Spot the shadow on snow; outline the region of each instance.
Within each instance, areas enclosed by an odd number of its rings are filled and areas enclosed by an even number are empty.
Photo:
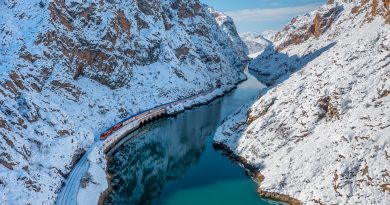
[[[318,57],[323,53],[327,51],[334,46],[337,42],[333,42],[322,48],[306,55],[300,57],[296,55],[290,56],[284,53],[277,52],[273,45],[268,46],[262,54],[252,61],[249,65],[249,69],[254,76],[260,81],[268,86],[279,84],[288,79],[290,75],[300,70],[313,60]]]

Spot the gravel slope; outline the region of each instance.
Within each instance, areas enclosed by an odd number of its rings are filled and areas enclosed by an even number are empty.
[[[390,86],[390,22],[389,1],[355,1],[350,3],[328,1],[329,3],[310,13],[295,18],[285,28],[276,35],[276,43],[251,63],[250,67],[259,71],[260,78],[271,87],[251,107],[244,107],[220,127],[215,138],[216,143],[223,144],[259,171],[264,178],[259,186],[261,191],[287,195],[307,204],[387,204],[390,200]]]
[[[182,1],[166,0],[95,1],[85,0],[28,0],[8,1],[0,1],[0,114],[0,204],[53,204],[60,187],[80,155],[93,143],[96,136],[123,118],[155,106],[198,93],[220,85],[232,85],[244,78],[240,67],[247,58],[247,49],[238,36],[232,20],[195,0]]]

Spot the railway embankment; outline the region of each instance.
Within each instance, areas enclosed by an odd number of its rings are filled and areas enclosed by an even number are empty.
[[[107,156],[121,146],[123,139],[143,125],[147,124],[153,120],[165,117],[173,116],[192,108],[202,105],[207,104],[216,98],[220,97],[236,88],[238,84],[246,80],[243,79],[236,84],[226,85],[219,88],[212,89],[192,96],[146,110],[123,120],[113,126],[96,138],[96,142],[90,147],[74,167],[58,196],[56,204],[61,205],[78,204],[79,201],[85,204],[98,204],[103,202],[109,188],[110,178],[106,171],[107,163],[106,156]]]

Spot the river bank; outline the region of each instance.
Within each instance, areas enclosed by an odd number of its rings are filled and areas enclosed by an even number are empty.
[[[234,161],[247,170],[252,179],[256,181],[258,185],[257,193],[262,197],[264,198],[286,203],[290,205],[300,205],[303,203],[298,200],[294,198],[284,194],[280,194],[275,192],[271,192],[262,190],[261,185],[265,178],[257,168],[249,163],[248,162],[245,158],[235,154],[227,145],[214,141],[213,143],[213,147],[218,150],[219,150],[230,159]]]
[[[282,198],[292,197],[307,205],[322,204],[386,204],[390,201],[389,188],[390,174],[389,148],[390,116],[388,111],[390,104],[389,92],[390,88],[389,73],[389,25],[385,15],[390,6],[384,1],[327,1],[329,2],[310,13],[295,17],[286,28],[279,32],[273,46],[250,63],[250,67],[259,71],[265,78],[264,83],[273,85],[264,95],[251,105],[241,110],[224,123],[217,132],[216,142],[226,145],[237,156],[245,158],[245,162],[251,164],[261,175],[257,176],[261,195]],[[325,21],[329,26],[315,36],[307,36],[307,28],[314,28],[318,25],[324,25]]]
[[[256,194],[256,185],[243,169],[220,153],[214,150],[212,143],[213,135],[218,126],[233,112],[241,105],[255,100],[259,92],[264,87],[253,76],[249,75],[249,79],[240,85],[233,91],[203,106],[197,107],[180,114],[173,118],[162,119],[144,127],[127,137],[127,141],[116,151],[111,154],[112,159],[108,164],[110,172],[113,177],[113,191],[105,204],[158,204],[171,205],[187,203],[204,204],[214,204],[219,203],[228,204],[240,203],[243,199],[250,204],[269,204]]]
[[[68,200],[91,204],[97,204],[105,200],[100,196],[106,195],[109,185],[109,179],[106,172],[105,172],[107,165],[105,154],[108,151],[107,148],[111,149],[112,145],[117,143],[125,136],[129,134],[129,132],[125,126],[124,128],[117,131],[116,135],[110,137],[103,142],[97,142],[87,151],[88,155],[81,158],[83,165],[77,165],[74,167],[82,166],[82,168],[76,170],[78,171],[82,169],[83,173],[71,173],[70,178],[76,177],[70,181],[72,183],[66,183],[64,188],[63,188],[57,204],[68,203]],[[168,111],[168,116],[173,116],[192,108],[209,103],[213,100],[224,95],[237,87],[237,85],[246,80],[244,74],[235,84],[225,85],[199,97],[191,99],[191,97],[183,103],[174,106]],[[80,187],[80,182],[84,181],[88,184]],[[64,190],[67,190],[66,197],[62,197]],[[114,140],[109,138],[117,138]],[[131,132],[136,130],[132,129]],[[71,186],[68,188],[65,186]]]
[[[247,78],[243,78],[235,84],[231,86],[226,86],[216,89],[211,92],[209,92],[205,95],[199,95],[195,98],[191,97],[183,103],[175,106],[169,110],[167,114],[154,120],[157,120],[169,117],[173,117],[188,110],[201,106],[206,105],[232,91],[238,87],[236,86],[248,79]],[[112,190],[112,177],[107,177],[107,181],[108,185],[107,189],[103,191],[103,194],[99,197],[98,204],[105,204],[106,199],[110,194]],[[115,146],[110,150],[104,150],[104,152],[108,152],[109,155],[113,153],[117,149],[121,147],[125,142],[130,139],[123,139],[123,138],[117,141]],[[106,174],[107,176],[111,176],[107,171]],[[86,193],[85,196],[90,195]],[[137,130],[132,130],[133,132]],[[132,133],[125,134],[128,135]]]
[[[22,0],[18,1],[3,1],[0,5],[1,17],[0,32],[2,49],[0,67],[0,154],[0,204],[55,204],[64,183],[71,173],[77,161],[95,142],[95,138],[114,124],[127,117],[149,108],[199,93],[224,84],[233,84],[238,81],[241,74],[240,66],[247,58],[247,49],[240,39],[232,19],[208,6],[197,1],[156,1],[152,4],[147,1],[59,1]],[[88,165],[75,168],[88,169]],[[100,181],[96,178],[93,182]]]

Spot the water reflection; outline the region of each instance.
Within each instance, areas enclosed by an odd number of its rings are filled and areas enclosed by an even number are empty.
[[[197,163],[205,148],[206,141],[207,137],[213,133],[219,124],[221,114],[222,98],[208,105],[178,115],[177,118],[172,118],[159,121],[150,126],[144,128],[130,136],[142,136],[129,141],[114,154],[110,167],[110,172],[113,173],[113,191],[107,201],[107,204],[138,204],[142,205],[151,204],[153,200],[161,194],[165,182],[172,181],[182,177],[186,170],[192,165]]]
[[[258,81],[263,82],[267,82],[267,78],[268,79],[270,75],[264,74],[262,74],[258,71],[249,69],[249,73],[257,79]]]
[[[235,91],[204,106],[180,114],[175,118],[164,119],[142,128],[129,136],[127,142],[112,154],[112,160],[109,164],[109,170],[113,177],[112,183],[113,189],[105,204],[157,205],[166,204],[172,205],[193,204],[222,204],[227,205],[241,203],[263,205],[268,203],[260,199],[256,193],[256,186],[240,167],[213,149],[211,144],[215,130],[225,118],[243,104],[255,100],[261,89],[266,88],[254,77],[248,74],[248,80],[238,86]]]

